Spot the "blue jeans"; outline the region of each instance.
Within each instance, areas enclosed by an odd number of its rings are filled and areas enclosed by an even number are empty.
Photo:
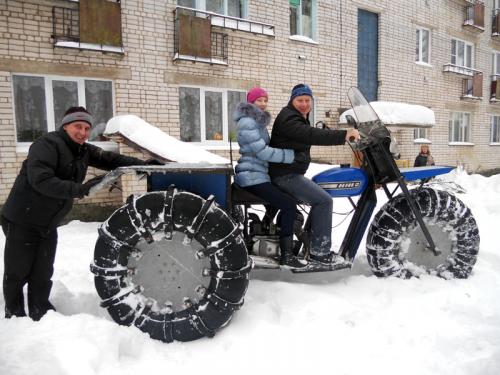
[[[309,179],[300,174],[289,174],[274,178],[272,182],[278,186],[282,190],[289,194],[298,200],[307,204],[311,207],[309,218],[311,226],[311,253],[315,255],[323,255],[328,254],[331,250],[332,212],[333,204],[332,197],[316,184]]]

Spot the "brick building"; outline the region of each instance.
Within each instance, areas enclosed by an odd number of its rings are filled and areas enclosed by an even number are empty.
[[[358,86],[370,100],[398,101],[424,105],[434,109],[437,125],[428,131],[399,130],[395,133],[400,145],[403,159],[412,163],[422,139],[430,140],[432,151],[438,164],[463,164],[471,171],[495,168],[500,166],[500,86],[495,85],[500,73],[500,23],[497,14],[498,0],[485,2],[458,0],[377,0],[287,0],[275,1],[231,0],[133,0],[117,1],[95,0],[66,1],[0,0],[0,205],[4,202],[32,140],[44,132],[55,129],[65,109],[71,105],[85,105],[94,115],[99,123],[91,140],[105,148],[131,154],[131,148],[101,139],[99,131],[112,115],[135,114],[174,136],[225,156],[229,155],[229,141],[234,135],[231,113],[248,88],[258,84],[267,88],[270,95],[270,111],[275,116],[288,99],[291,87],[298,82],[307,82],[315,91],[313,121],[323,120],[329,127],[337,127],[339,113],[349,106],[346,93],[349,86]],[[123,192],[103,193],[85,202],[115,204],[132,192],[144,190],[144,182],[129,176],[122,181]],[[349,162],[352,155],[347,147],[313,147],[314,159],[332,163]]]

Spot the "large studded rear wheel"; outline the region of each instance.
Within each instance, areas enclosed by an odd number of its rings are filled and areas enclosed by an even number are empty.
[[[113,213],[100,229],[91,270],[95,275],[95,287],[102,301],[101,306],[106,308],[113,319],[121,325],[134,325],[154,338],[165,342],[194,340],[204,336],[211,337],[220,328],[228,324],[233,314],[242,304],[248,284],[248,275],[252,265],[237,224],[210,197],[206,200],[192,193],[177,190],[172,187],[168,191],[148,193],[137,197],[131,196],[125,205]]]
[[[469,208],[465,204],[450,193],[429,188],[423,188],[410,191],[420,209],[425,223],[440,253],[436,255],[428,248],[426,239],[416,220],[404,195],[398,195],[386,203],[375,216],[368,233],[366,246],[368,259],[374,273],[378,276],[395,276],[406,278],[426,273],[434,274],[446,278],[467,278],[470,274],[477,258],[480,240],[477,224]]]

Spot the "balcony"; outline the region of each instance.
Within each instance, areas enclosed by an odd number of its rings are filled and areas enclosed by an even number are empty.
[[[494,11],[493,9],[492,24],[492,38],[495,40],[500,40],[500,9],[495,9]]]
[[[471,31],[480,32],[484,32],[484,18],[485,10],[484,3],[480,2],[474,2],[476,3],[466,6],[465,11],[465,19],[463,25],[463,27]]]
[[[470,68],[453,64],[449,63],[451,64],[445,64],[443,67],[443,72],[448,73],[457,74],[455,75],[473,77],[478,71],[472,68]]]
[[[52,12],[52,37],[55,42],[62,41],[79,42],[80,38],[79,27],[79,9],[73,9],[57,7],[53,7]]]
[[[119,1],[105,1],[87,0],[85,1],[80,1],[76,8],[67,8],[55,6],[52,9],[52,39],[54,47],[67,48],[73,48],[81,50],[91,50],[124,54],[122,42],[121,23],[121,9]]]
[[[461,100],[468,100],[473,101],[482,100],[482,95],[483,73],[481,72],[476,72],[472,78],[463,78],[462,93]]]
[[[206,11],[199,10],[192,8],[177,6],[174,12],[176,16],[181,13],[194,15],[200,17],[209,19],[212,26],[218,27],[260,35],[271,37],[275,37],[275,29],[273,25],[263,23],[240,18],[233,17]]]
[[[490,102],[493,103],[500,103],[500,76],[499,74],[495,74],[491,76],[490,97]]]
[[[213,64],[218,65],[227,65],[228,35],[221,33],[212,31],[211,21],[209,16],[188,10],[184,8],[175,11],[174,55],[174,61],[183,60]]]

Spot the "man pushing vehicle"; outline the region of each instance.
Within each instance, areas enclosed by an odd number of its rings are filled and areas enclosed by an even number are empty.
[[[26,316],[24,305],[23,286],[28,283],[28,300],[29,316],[34,320],[40,320],[48,310],[55,310],[49,300],[57,242],[57,228],[72,207],[74,198],[82,198],[89,194],[90,189],[101,181],[103,176],[95,177],[84,183],[88,166],[109,170],[122,166],[143,165],[149,163],[139,159],[105,151],[94,145],[87,143],[93,123],[92,115],[83,107],[71,107],[66,111],[58,130],[46,134],[35,141],[31,146],[1,213],[2,228],[6,237],[4,260],[3,292],[5,301],[5,318]]]

